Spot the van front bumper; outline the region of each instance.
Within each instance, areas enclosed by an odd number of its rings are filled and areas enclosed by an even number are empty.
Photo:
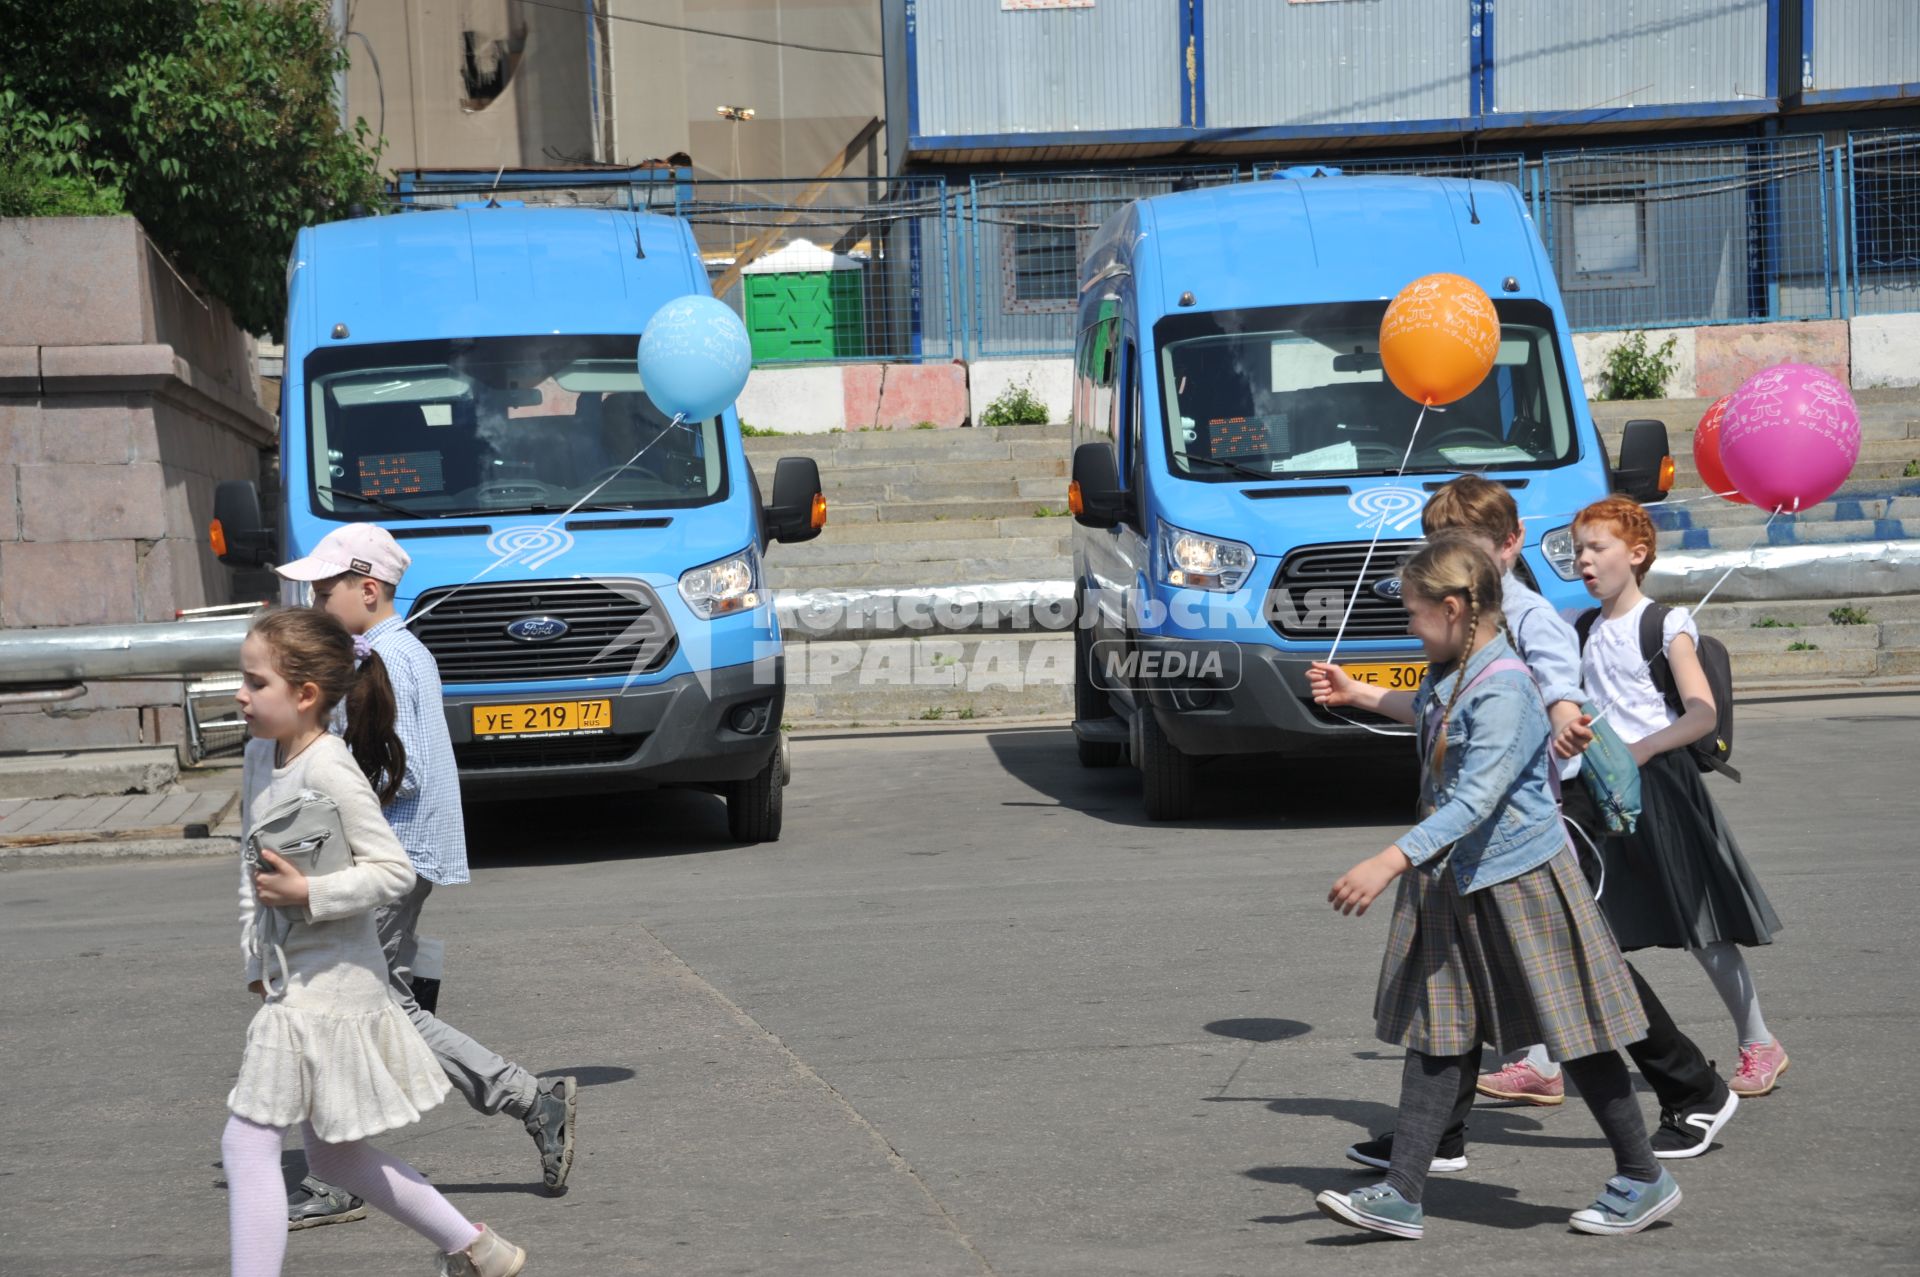
[[[1266,645],[1220,640],[1187,640],[1137,636],[1135,642],[1141,650],[1161,652],[1159,668],[1220,672],[1137,683],[1136,696],[1152,708],[1167,736],[1182,752],[1195,755],[1262,753],[1310,753],[1317,756],[1377,753],[1382,747],[1405,749],[1405,744],[1339,718],[1313,702],[1306,675],[1314,654],[1286,652]],[[1338,711],[1349,718],[1398,733],[1409,729],[1379,717],[1349,709]],[[1400,659],[1425,659],[1412,653]]]
[[[476,802],[493,798],[612,792],[673,786],[709,787],[754,776],[777,748],[784,705],[784,658],[777,658],[769,682],[766,665],[750,663],[685,674],[659,683],[606,692],[445,695],[445,712],[465,799]],[[475,707],[544,701],[610,699],[612,730],[602,735],[511,740],[475,740],[472,711]]]

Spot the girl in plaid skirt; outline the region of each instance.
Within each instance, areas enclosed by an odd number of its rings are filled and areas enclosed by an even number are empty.
[[[1352,1226],[1410,1239],[1423,1235],[1423,1184],[1451,1114],[1476,1083],[1483,1044],[1506,1050],[1543,1042],[1575,1084],[1612,1147],[1616,1169],[1593,1205],[1570,1217],[1573,1230],[1602,1235],[1637,1233],[1678,1206],[1681,1190],[1655,1159],[1620,1048],[1646,1035],[1646,1019],[1624,962],[1568,846],[1551,787],[1548,718],[1530,674],[1505,634],[1499,572],[1481,547],[1460,533],[1442,533],[1402,568],[1403,596],[1432,666],[1418,694],[1384,703],[1380,710],[1417,726],[1422,764],[1421,822],[1393,846],[1355,866],[1335,883],[1328,900],[1344,914],[1362,913],[1394,879],[1400,879],[1375,1005],[1378,1037],[1407,1049],[1396,1135],[1386,1182],[1349,1193],[1326,1191],[1315,1200],[1325,1214]]]

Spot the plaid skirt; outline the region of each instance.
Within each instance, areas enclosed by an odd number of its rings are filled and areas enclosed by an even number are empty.
[[[1433,874],[1416,870],[1401,877],[1375,1004],[1377,1035],[1382,1041],[1433,1056],[1458,1056],[1485,1042],[1505,1051],[1542,1043],[1555,1061],[1573,1060],[1623,1047],[1647,1036],[1647,1020],[1626,965],[1570,849],[1564,849],[1550,861],[1515,878],[1462,896],[1453,873],[1444,863]]]

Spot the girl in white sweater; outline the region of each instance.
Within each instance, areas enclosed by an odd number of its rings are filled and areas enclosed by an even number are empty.
[[[454,1277],[514,1277],[524,1266],[525,1252],[468,1220],[412,1168],[371,1146],[368,1137],[412,1123],[447,1095],[450,1085],[423,1038],[389,997],[385,959],[376,934],[372,910],[401,898],[415,883],[409,860],[380,811],[402,777],[405,753],[393,730],[394,702],[380,657],[369,653],[356,672],[354,641],[337,621],[316,610],[280,609],[265,614],[254,624],[242,648],[243,685],[236,698],[250,728],[242,782],[242,821],[248,831],[266,809],[308,790],[334,801],[350,852],[350,865],[312,878],[269,848],[261,847],[258,868],[243,867],[239,919],[248,986],[264,1003],[250,1024],[221,1149],[228,1180],[233,1277],[278,1277],[288,1241],[280,1162],[283,1132],[300,1123],[313,1172],[373,1204],[433,1242],[442,1255],[440,1273]],[[261,941],[258,910],[279,909],[278,942]],[[345,699],[349,726],[345,739],[328,733],[328,714]]]

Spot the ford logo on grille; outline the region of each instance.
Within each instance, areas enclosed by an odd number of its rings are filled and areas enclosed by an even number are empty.
[[[532,616],[518,619],[506,625],[505,631],[509,637],[518,641],[531,643],[549,641],[560,638],[569,632],[570,626],[562,619],[550,616]]]
[[[1375,583],[1372,587],[1372,591],[1378,598],[1390,602],[1399,602],[1402,598],[1402,580],[1398,577],[1389,577]]]

